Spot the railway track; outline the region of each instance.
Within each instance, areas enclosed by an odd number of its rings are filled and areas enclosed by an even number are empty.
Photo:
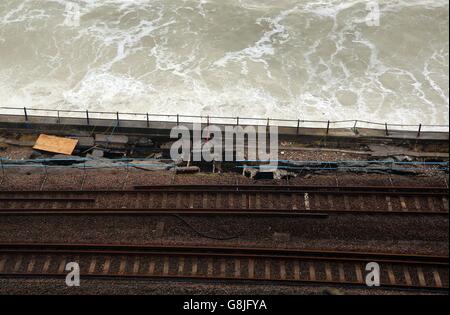
[[[395,187],[359,186],[347,187],[325,186],[258,185],[159,185],[157,186],[135,186],[133,190],[92,190],[0,191],[0,214],[56,214],[122,214],[127,210],[134,214],[170,214],[171,212],[181,214],[247,214],[285,215],[304,214],[313,212],[322,213],[343,213],[392,214],[449,215],[448,188],[438,187]]]
[[[80,267],[81,280],[89,278],[135,278],[218,282],[216,281],[293,285],[332,285],[365,287],[366,263],[377,262],[380,267],[380,288],[414,289],[425,290],[448,290],[448,256],[407,255],[403,254],[307,250],[289,249],[211,246],[138,245],[72,244],[34,244],[2,243],[0,247],[0,277],[66,277],[65,265],[69,262],[78,262]]]
[[[347,186],[325,185],[281,185],[259,184],[241,184],[237,185],[231,184],[210,184],[206,185],[202,184],[174,184],[172,185],[136,185],[132,187],[136,190],[164,190],[168,189],[179,190],[233,190],[241,191],[256,190],[299,191],[297,190],[319,191],[370,191],[374,192],[378,191],[385,192],[389,191],[392,192],[424,191],[429,192],[439,192],[448,191],[448,187],[413,186],[415,187],[407,186]]]

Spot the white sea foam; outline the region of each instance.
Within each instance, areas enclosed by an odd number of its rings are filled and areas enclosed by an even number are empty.
[[[379,0],[380,25],[372,28],[366,24],[367,0],[182,0],[73,0],[80,9],[80,26],[65,23],[67,0],[1,0],[0,7],[0,106],[22,106],[156,113],[266,117],[319,120],[336,120],[353,119],[395,123],[448,124],[449,93],[448,84],[448,0]]]

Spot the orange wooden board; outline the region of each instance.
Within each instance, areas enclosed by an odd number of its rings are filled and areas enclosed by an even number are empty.
[[[56,153],[71,155],[74,149],[78,142],[78,139],[72,139],[60,137],[41,134],[36,141],[35,146],[34,144],[33,149],[41,150]]]

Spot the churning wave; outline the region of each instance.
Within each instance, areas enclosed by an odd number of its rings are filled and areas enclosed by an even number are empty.
[[[402,0],[369,1],[363,0],[127,0],[1,0],[0,8],[0,106],[95,110],[181,114],[243,116],[322,120],[358,119],[394,123],[448,124],[449,92],[448,1]],[[373,13],[374,4],[379,10],[379,23],[368,25],[367,16]]]

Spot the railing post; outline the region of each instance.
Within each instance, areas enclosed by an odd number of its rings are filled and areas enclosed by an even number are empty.
[[[386,122],[385,125],[385,135],[388,136],[389,136],[388,128],[388,124]]]
[[[328,135],[329,134],[329,130],[330,122],[328,119],[327,124],[326,134]]]
[[[120,125],[119,112],[116,112],[117,122],[117,126],[119,126]]]
[[[298,118],[297,125],[297,129],[296,134],[299,135],[300,120]]]
[[[27,110],[26,107],[24,107],[24,111],[25,121],[29,121],[28,120]]]
[[[419,124],[419,127],[417,137],[420,137],[422,124]]]
[[[239,117],[237,117],[236,122],[237,127],[239,124]]]
[[[355,120],[354,126],[353,128],[355,135],[356,133],[356,128],[358,121],[359,120]]]
[[[210,119],[208,114],[207,119],[207,126],[211,125],[210,124]]]
[[[87,109],[86,112],[87,125],[90,125],[89,114]]]
[[[179,114],[177,114],[177,126],[179,126]]]
[[[57,122],[59,125],[60,121],[60,113],[58,109],[57,114]]]
[[[147,127],[149,127],[149,115],[150,114],[146,113],[146,117]]]

